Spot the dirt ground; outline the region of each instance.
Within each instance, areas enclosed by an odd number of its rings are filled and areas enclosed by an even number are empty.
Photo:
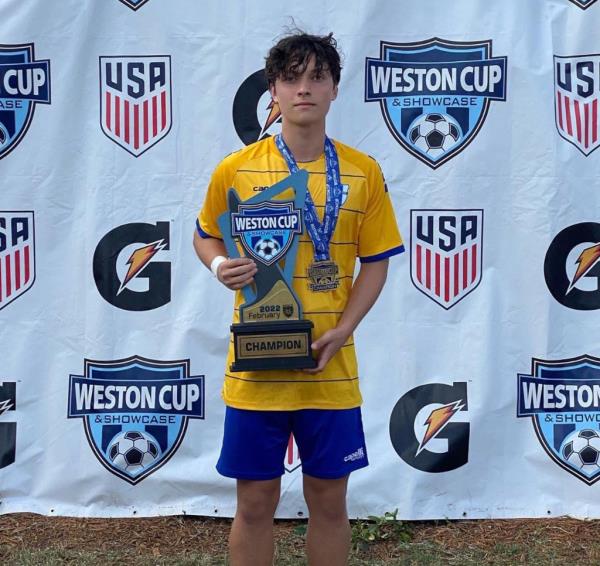
[[[151,558],[169,557],[201,554],[217,557],[225,557],[230,520],[183,516],[173,517],[129,519],[90,519],[47,517],[30,514],[0,515],[0,558],[9,559],[24,550],[30,551],[53,550],[110,554],[124,551]],[[583,521],[567,518],[548,520],[494,520],[405,523],[403,528],[409,542],[399,543],[399,539],[390,539],[355,547],[354,553],[360,552],[371,560],[363,563],[425,563],[438,564],[436,559],[430,562],[387,562],[399,555],[399,544],[404,544],[404,553],[409,546],[428,545],[439,549],[447,559],[441,562],[450,564],[473,563],[465,559],[461,563],[460,556],[478,556],[485,563],[501,563],[483,559],[487,556],[499,556],[499,549],[509,549],[514,559],[504,563],[530,563],[526,556],[528,549],[538,546],[551,558],[547,563],[571,563],[600,564],[600,545],[585,542],[600,541],[600,521]],[[278,549],[288,556],[303,556],[305,521],[277,521],[275,527]]]

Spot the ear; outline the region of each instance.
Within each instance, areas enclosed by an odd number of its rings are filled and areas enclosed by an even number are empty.
[[[333,91],[332,97],[331,99],[332,101],[336,100],[338,93],[338,85],[335,85]]]
[[[274,84],[273,84],[269,86],[269,91],[273,100],[273,101],[277,103],[278,101]]]

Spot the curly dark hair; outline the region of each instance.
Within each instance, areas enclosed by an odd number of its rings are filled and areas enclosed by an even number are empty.
[[[274,85],[276,78],[290,78],[302,74],[308,65],[311,56],[315,56],[315,71],[319,74],[329,71],[336,86],[340,82],[341,64],[340,55],[337,49],[337,42],[332,33],[324,36],[311,35],[297,29],[295,32],[282,38],[271,48],[266,58],[265,72],[269,86]]]

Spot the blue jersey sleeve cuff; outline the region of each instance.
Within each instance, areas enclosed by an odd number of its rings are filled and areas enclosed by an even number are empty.
[[[371,256],[360,257],[360,263],[370,263],[380,261],[395,255],[401,254],[405,251],[404,244],[399,246],[395,247],[378,254]]]
[[[206,232],[201,229],[200,225],[198,220],[196,220],[196,228],[199,236],[204,239],[212,238],[221,240],[221,239]]]

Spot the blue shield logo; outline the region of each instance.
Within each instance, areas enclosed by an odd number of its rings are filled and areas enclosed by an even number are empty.
[[[137,10],[150,0],[120,0],[121,2],[133,10]]]
[[[596,0],[569,0],[573,3],[584,10],[588,8],[596,2]]]
[[[33,43],[16,45],[0,45],[0,160],[4,157],[18,145],[27,132],[33,118],[36,103],[50,104],[50,60],[35,60]]]
[[[600,359],[585,354],[576,358],[554,361],[533,359],[531,375],[518,374],[518,398],[517,417],[531,417],[537,437],[548,455],[561,467],[588,485],[592,485],[600,479]]]
[[[265,265],[271,265],[284,257],[293,241],[293,235],[302,233],[301,215],[300,210],[295,208],[293,202],[282,202],[264,201],[258,204],[250,205],[240,204],[237,212],[231,214],[231,235],[240,237],[243,247],[249,255]]]
[[[411,43],[381,42],[380,58],[366,58],[365,102],[378,101],[388,128],[397,141],[410,153],[434,170],[462,151],[475,137],[485,121],[491,100],[506,101],[506,57],[492,57],[492,41],[470,42],[456,42],[435,38],[424,41]]]
[[[84,376],[70,375],[68,418],[83,418],[86,435],[91,448],[102,465],[110,472],[131,484],[135,485],[164,465],[173,456],[183,440],[189,418],[204,419],[204,376],[190,376],[190,360],[160,361],[134,356],[126,359],[111,361],[85,360]]]

